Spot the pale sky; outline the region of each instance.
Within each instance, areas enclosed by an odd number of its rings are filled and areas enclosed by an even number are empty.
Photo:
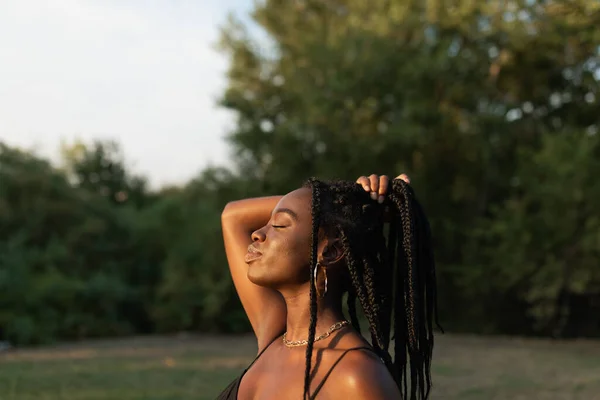
[[[169,183],[183,183],[209,164],[227,164],[229,152],[222,138],[235,122],[234,115],[216,107],[216,100],[225,86],[226,56],[213,49],[218,36],[218,28],[231,10],[238,16],[248,16],[253,0],[0,0],[0,140],[10,145],[34,150],[40,155],[57,161],[61,140],[73,141],[76,137],[86,141],[96,138],[114,139],[120,143],[133,170],[147,176],[154,187]]]

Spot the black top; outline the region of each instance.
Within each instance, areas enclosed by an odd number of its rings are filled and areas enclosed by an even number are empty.
[[[217,400],[237,400],[240,382],[245,374],[249,369],[264,352],[273,342],[280,337],[276,337],[270,344],[263,349],[246,369],[242,373],[242,374],[229,385],[227,387],[217,398]],[[325,382],[330,375],[333,370],[346,354],[351,351],[358,350],[365,350],[373,352],[375,354],[374,350],[368,347],[358,347],[352,348],[345,350],[339,358],[335,362],[330,369],[325,375],[323,379],[317,387],[314,392],[310,397],[311,400],[314,400],[316,396],[322,388]]]
[[[275,340],[276,340],[281,336],[278,336],[263,349],[246,369],[242,373],[241,375],[228,385],[225,389],[217,398],[217,400],[237,400],[237,397],[240,383],[243,377],[248,370],[258,359]]]

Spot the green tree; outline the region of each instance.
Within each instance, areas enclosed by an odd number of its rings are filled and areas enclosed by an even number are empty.
[[[126,333],[131,332],[133,319],[121,312],[121,308],[134,300],[133,291],[124,283],[122,271],[128,269],[128,259],[131,255],[122,239],[129,237],[127,225],[106,199],[72,186],[63,174],[48,163],[26,153],[12,149],[0,144],[0,286],[3,293],[0,308],[0,329],[2,336],[18,343],[47,342],[59,337],[68,338]]]
[[[97,193],[107,198],[116,205],[133,205],[139,208],[147,203],[150,199],[147,186],[147,180],[143,177],[132,174],[128,171],[123,153],[119,145],[114,141],[95,141],[88,145],[81,141],[76,141],[71,144],[63,143],[62,152],[64,167],[67,173],[77,186],[91,192]]]
[[[158,286],[155,306],[152,314],[159,331],[187,330],[221,332],[248,330],[249,326],[234,289],[227,266],[220,228],[220,213],[227,202],[258,191],[252,188],[250,181],[237,178],[229,171],[222,169],[208,169],[179,190],[170,193],[152,207],[147,209],[140,219],[145,227],[143,231],[146,238],[154,242],[153,249],[160,252],[161,266],[163,277]]]
[[[408,172],[431,218],[437,244],[443,312],[454,314],[457,306],[465,310],[464,318],[452,317],[450,327],[481,331],[486,326],[508,331],[508,326],[493,322],[503,316],[472,308],[474,294],[466,289],[464,276],[475,275],[491,248],[471,245],[480,229],[491,229],[492,217],[514,196],[513,179],[530,182],[525,176],[534,172],[522,166],[523,157],[543,158],[548,135],[567,134],[580,138],[598,129],[600,19],[599,6],[596,1],[513,1],[509,2],[439,1],[370,2],[365,0],[324,1],[320,0],[290,1],[269,0],[255,5],[253,28],[233,19],[223,30],[221,45],[230,56],[229,83],[221,104],[237,113],[238,123],[229,138],[238,155],[239,170],[261,180],[264,192],[279,192],[293,188],[308,175],[349,178],[374,171]],[[537,299],[515,295],[516,288],[504,288],[514,317],[522,323],[516,331],[544,333],[542,313],[523,311],[537,309]],[[548,282],[529,280],[527,292],[543,291]],[[252,33],[257,26],[269,39],[261,42]],[[577,164],[580,169],[593,161],[591,152]],[[526,229],[537,217],[526,213]],[[563,198],[563,205],[575,208],[579,204]],[[533,262],[529,252],[518,263]],[[506,266],[519,272],[522,264]],[[585,241],[586,232],[577,232],[578,238]]]
[[[486,298],[485,302],[479,304],[480,311],[498,310],[491,327],[497,329],[499,325],[512,332],[518,332],[520,327],[515,324],[515,312],[498,300],[504,298],[503,294],[509,292],[514,296],[515,303],[525,305],[526,315],[516,315],[516,321],[525,317],[533,322],[531,330],[553,336],[598,335],[597,303],[600,298],[600,215],[592,199],[600,199],[600,137],[583,135],[579,132],[565,132],[560,134],[543,136],[541,150],[525,149],[519,152],[516,175],[512,180],[512,189],[504,202],[492,212],[490,218],[482,222],[480,230],[474,234],[477,239],[467,261],[473,267],[465,277],[463,285],[472,297]]]

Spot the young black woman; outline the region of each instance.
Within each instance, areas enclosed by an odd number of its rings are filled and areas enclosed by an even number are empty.
[[[342,181],[328,182],[311,179],[302,187],[285,195],[242,200],[227,204],[222,214],[222,225],[226,252],[233,281],[258,341],[258,357],[221,395],[218,399],[371,399],[427,399],[431,385],[430,371],[433,343],[432,319],[436,313],[435,270],[428,222],[410,187],[408,177],[403,174],[390,182],[387,176],[362,176],[355,182]],[[357,298],[368,322],[371,344],[362,335],[356,312]],[[351,324],[343,314],[342,299],[346,293]],[[394,343],[393,360],[389,348],[392,338]]]

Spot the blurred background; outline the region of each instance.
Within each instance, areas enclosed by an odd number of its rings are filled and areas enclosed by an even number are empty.
[[[173,1],[5,0],[0,3],[0,369],[0,399],[212,399],[250,362],[256,351],[249,326],[230,279],[220,234],[220,212],[228,200],[292,191],[310,176],[352,179],[368,173],[408,174],[431,222],[437,248],[440,321],[448,333],[439,336],[434,357],[434,399],[600,399],[600,122],[600,3],[594,0],[516,1],[432,0],[179,0]]]

